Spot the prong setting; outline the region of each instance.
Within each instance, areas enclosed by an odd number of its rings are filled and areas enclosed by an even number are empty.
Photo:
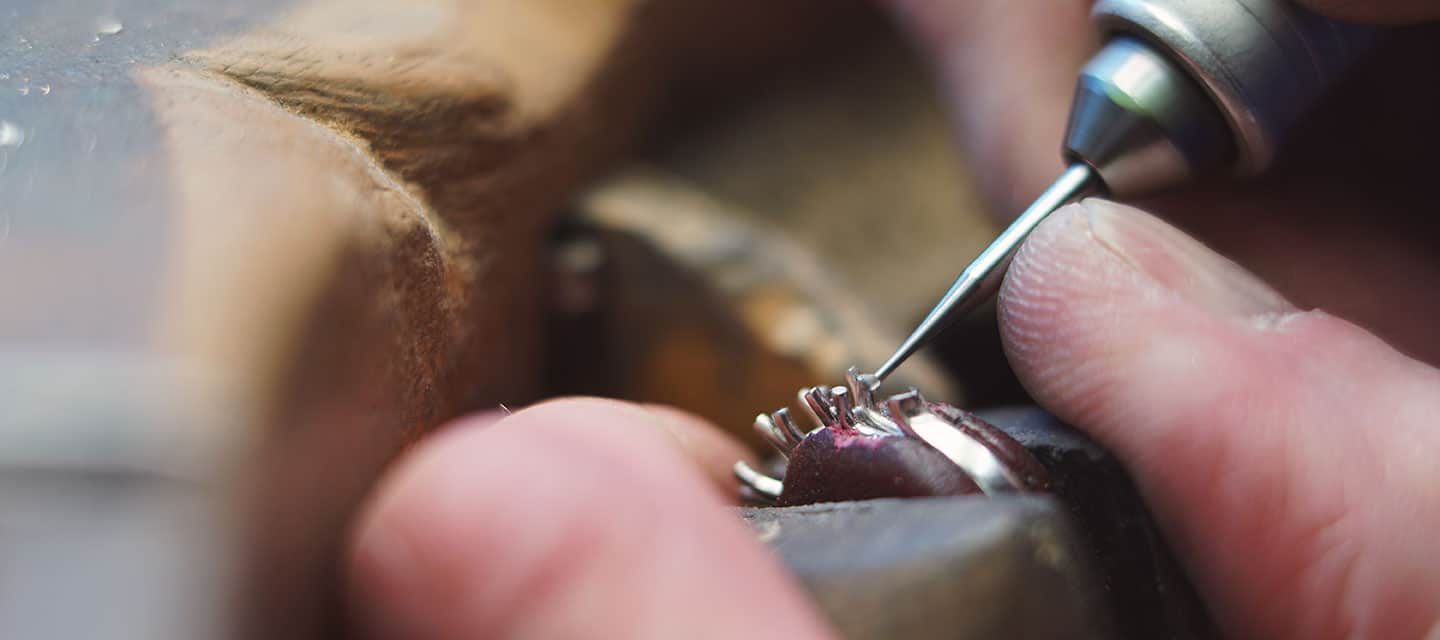
[[[836,418],[833,407],[830,402],[829,393],[822,387],[813,387],[800,391],[799,396],[802,407],[816,426],[823,427],[835,424]]]
[[[842,386],[837,386],[830,389],[830,401],[836,417],[836,424],[842,428],[849,429],[855,429],[856,421],[851,401],[849,389]]]
[[[787,435],[793,446],[802,441],[809,434],[800,428],[792,416],[788,408],[782,408],[770,414],[774,423],[780,426]]]
[[[875,402],[874,395],[875,388],[870,386],[862,379],[862,375],[857,368],[851,367],[846,374],[846,378],[847,386],[856,399],[857,405],[861,407],[867,407],[874,406]]]
[[[910,424],[911,419],[922,415],[927,409],[924,399],[917,390],[912,389],[905,393],[893,396],[886,401],[886,405],[889,415],[895,422],[903,434],[913,437],[918,437]]]
[[[791,442],[788,435],[775,423],[771,417],[761,413],[755,420],[754,427],[772,446],[778,453],[787,458],[796,442]]]
[[[744,461],[739,461],[734,464],[733,471],[735,476],[742,486],[742,499],[748,502],[756,502],[764,504],[772,504],[778,500],[783,490],[783,485],[782,481],[762,473],[756,470]],[[744,495],[747,490],[750,495]]]
[[[756,417],[755,429],[787,460],[806,437],[824,428],[846,431],[865,437],[906,437],[920,440],[952,462],[985,494],[994,495],[1027,490],[1012,480],[1004,462],[983,442],[937,413],[915,388],[878,401],[879,378],[852,368],[846,373],[846,385],[831,387],[811,387],[798,391],[799,405],[814,426],[807,431],[798,424],[787,407]],[[776,504],[784,490],[784,481],[764,474],[742,462],[735,466],[735,475],[742,482],[744,497],[753,503]]]

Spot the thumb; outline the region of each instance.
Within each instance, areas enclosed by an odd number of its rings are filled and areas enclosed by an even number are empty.
[[[672,411],[601,400],[568,400],[541,404],[489,425],[457,425],[442,432],[406,457],[384,483],[359,524],[351,550],[350,606],[361,637],[436,640],[471,638],[826,638],[830,631],[803,594],[721,499],[698,467],[727,465],[744,455],[741,448],[695,418]]]
[[[1140,210],[1091,199],[1061,211],[1035,232],[1012,266],[999,303],[1006,348],[1021,378],[1036,398],[1066,420],[1087,429],[1125,460],[1223,625],[1239,637],[1415,637],[1440,630],[1440,566],[1433,555],[1433,533],[1440,524],[1440,484],[1430,453],[1440,449],[1440,372],[1405,357],[1359,328],[1320,312],[1301,312],[1250,273]]]

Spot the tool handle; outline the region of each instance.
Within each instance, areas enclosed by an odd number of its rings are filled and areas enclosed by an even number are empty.
[[[1286,0],[1098,0],[1091,16],[1105,35],[1132,34],[1164,50],[1207,90],[1234,131],[1238,154],[1235,172],[1245,175],[1258,173],[1272,164],[1278,145],[1313,106],[1378,39],[1381,29],[1338,22],[1321,17]]]

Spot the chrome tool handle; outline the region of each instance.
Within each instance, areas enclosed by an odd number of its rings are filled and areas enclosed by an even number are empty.
[[[1097,26],[1107,35],[1129,34],[1159,49],[1202,85],[1231,127],[1235,138],[1234,172],[1243,175],[1256,174],[1269,166],[1280,143],[1308,110],[1376,40],[1380,29],[1337,22],[1318,16],[1286,0],[1098,0],[1092,14]]]

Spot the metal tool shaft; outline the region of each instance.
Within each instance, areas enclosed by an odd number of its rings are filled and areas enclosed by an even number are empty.
[[[1072,167],[964,271],[942,300],[874,376],[882,380],[948,325],[992,296],[999,287],[1009,260],[1030,232],[1059,206],[1096,190],[1117,199],[1167,189],[1210,174],[1225,173],[1244,176],[1258,173],[1272,163],[1279,145],[1304,114],[1379,36],[1379,30],[1338,23],[1314,15],[1288,0],[1098,0],[1092,14],[1107,42],[1081,73],[1062,152]]]
[[[997,292],[1009,262],[1028,235],[1053,212],[1066,204],[1090,194],[1100,186],[1094,172],[1083,163],[1072,166],[1023,213],[965,269],[942,299],[890,358],[874,375],[882,380],[952,322],[982,304]]]

